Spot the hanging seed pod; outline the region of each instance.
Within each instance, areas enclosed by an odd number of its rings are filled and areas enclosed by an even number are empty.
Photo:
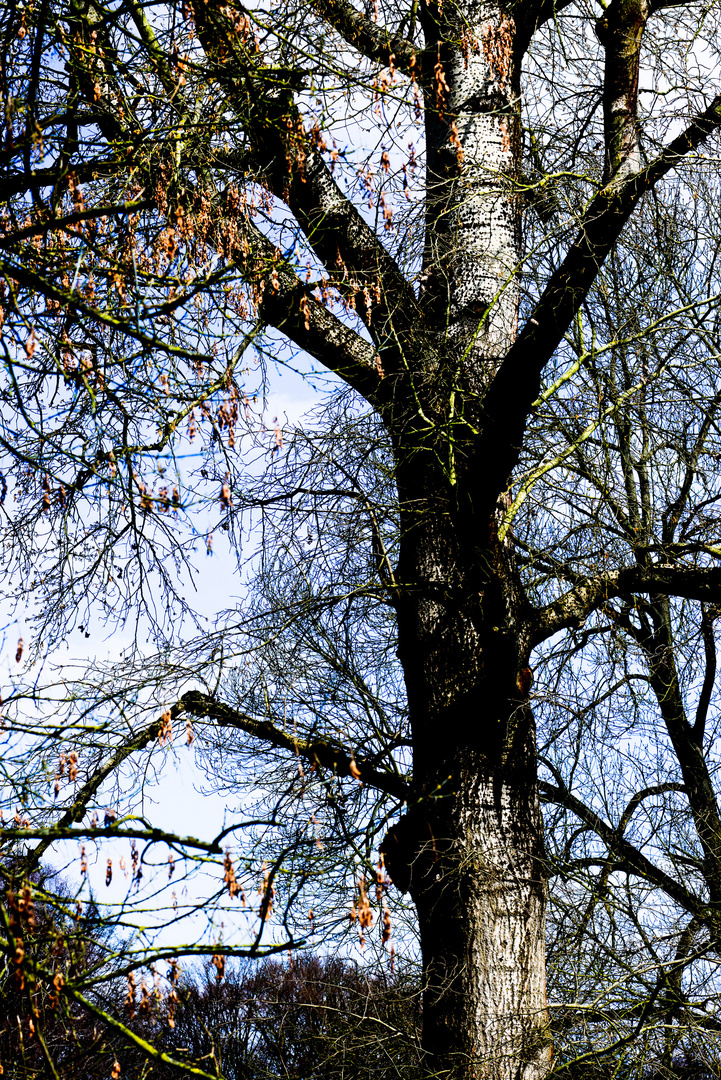
[[[166,706],[161,715],[160,721],[159,738],[159,743],[161,747],[172,742],[173,733],[172,732],[172,717],[170,709]]]
[[[127,976],[127,991],[124,1003],[129,1012],[131,1019],[135,1013],[136,985],[134,972],[130,972]]]
[[[382,929],[382,944],[386,944],[390,940],[392,931],[391,916],[389,908],[386,905],[383,910]]]

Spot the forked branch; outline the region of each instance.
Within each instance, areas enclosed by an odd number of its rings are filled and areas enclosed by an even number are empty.
[[[591,613],[599,608],[609,599],[641,593],[659,593],[663,595],[716,603],[721,602],[721,569],[714,567],[697,569],[679,566],[626,567],[625,568],[582,580],[556,600],[536,611],[531,632],[533,645],[539,644],[561,630],[579,627]]]
[[[556,350],[642,195],[652,190],[656,184],[721,126],[721,95],[717,95],[707,109],[695,118],[682,134],[672,141],[655,160],[620,183],[614,182],[605,186],[590,203],[583,217],[579,233],[560,266],[551,277],[531,316],[501,365],[484,399],[485,421],[474,452],[472,498],[477,513],[491,515],[499,494],[505,490],[518,460],[528,417],[539,394],[542,372]]]

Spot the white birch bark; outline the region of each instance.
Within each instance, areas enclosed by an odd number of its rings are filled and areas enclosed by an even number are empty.
[[[464,368],[476,390],[483,388],[516,337],[519,288],[517,271],[520,254],[519,206],[514,187],[518,142],[518,75],[514,67],[514,23],[495,4],[456,6],[452,25],[445,28],[450,40],[440,46],[434,78],[435,102],[428,102],[428,218],[427,271],[434,277],[439,303],[446,302],[448,339],[454,351],[464,358]]]

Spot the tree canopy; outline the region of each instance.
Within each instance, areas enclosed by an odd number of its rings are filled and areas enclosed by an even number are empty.
[[[423,1067],[432,1076],[538,1080],[551,1073],[672,1074],[682,1061],[716,1063],[721,826],[716,790],[715,624],[721,612],[719,525],[719,11],[701,2],[517,2],[295,0],[281,4],[35,0],[0,14],[5,135],[0,182],[0,304],[4,374],[0,415],[2,542],[8,672],[3,698],[3,954],[26,1001],[26,1037],[43,1039],[33,1000],[91,1017],[139,1062],[200,1076],[225,1075],[201,1048],[194,1063],[130,1021],[141,980],[161,979],[167,1021],[174,1023],[180,963],[209,956],[221,977],[227,956],[262,958],[325,939],[420,959]],[[226,811],[222,823],[186,834],[153,801],[153,782],[189,758]],[[26,912],[47,865],[65,864],[78,897],[41,888],[55,945],[32,950]],[[274,416],[266,402],[280,379],[318,394],[305,418]],[[74,919],[95,958],[77,966],[60,925]],[[106,1008],[99,987],[124,979],[129,1001]],[[65,1068],[47,1047],[36,1060],[52,1075]],[[81,923],[88,904],[104,927],[100,938]]]

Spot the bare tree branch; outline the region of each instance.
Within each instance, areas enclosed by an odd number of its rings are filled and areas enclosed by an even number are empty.
[[[695,915],[703,915],[706,906],[702,900],[657,867],[631,844],[626,840],[619,836],[619,831],[615,829],[561,785],[555,786],[546,781],[540,781],[539,788],[542,799],[568,809],[585,824],[606,844],[628,871],[641,877],[653,885],[661,889],[672,899],[686,910]]]
[[[484,399],[484,423],[473,453],[473,503],[477,512],[483,507],[491,513],[499,494],[507,485],[518,459],[527,419],[539,394],[542,371],[553,355],[640,198],[721,126],[721,95],[717,95],[708,107],[647,166],[617,184],[614,180],[595,196],[584,215],[579,234],[559,267],[551,277],[523,330],[503,361]]]
[[[531,618],[533,643],[537,644],[561,630],[580,626],[591,613],[613,597],[628,596],[637,593],[658,593],[702,601],[721,602],[721,569],[713,567],[698,569],[679,566],[653,566],[649,567],[630,567],[583,580],[556,600],[537,611]]]
[[[312,6],[346,41],[369,59],[388,65],[392,58],[394,66],[405,74],[415,77],[420,74],[421,58],[421,51],[401,35],[392,33],[355,9],[349,0],[311,0]]]
[[[362,756],[355,757],[340,746],[328,739],[300,739],[288,734],[267,720],[258,720],[236,710],[199,691],[190,691],[184,695],[176,707],[200,718],[207,717],[222,727],[230,727],[242,731],[274,747],[286,750],[307,761],[332,770],[334,774],[346,777],[351,776],[399,800],[406,801],[410,796],[410,785],[399,773],[386,770],[380,770],[367,763]]]
[[[262,54],[250,50],[226,13],[214,1],[197,5],[196,14],[200,40],[210,61],[216,66],[216,76],[249,137],[258,169],[270,185],[276,197],[284,201],[292,211],[319,260],[323,262],[334,283],[353,299],[356,311],[372,331],[390,317],[397,332],[410,329],[418,312],[414,293],[394,259],[337,184],[314,141],[304,130],[302,117],[286,86],[279,86],[271,68],[265,68]],[[372,289],[378,302],[369,305],[364,290]]]

